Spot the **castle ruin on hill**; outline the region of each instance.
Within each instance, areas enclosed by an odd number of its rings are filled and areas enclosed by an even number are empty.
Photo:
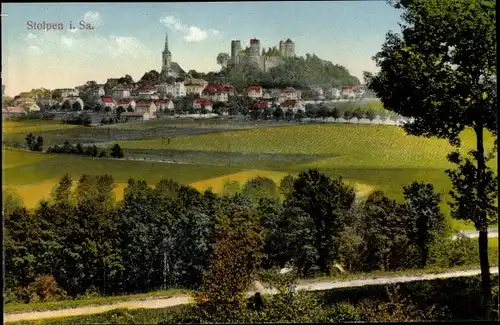
[[[250,46],[245,49],[242,49],[240,40],[233,40],[231,43],[231,55],[229,63],[230,65],[249,64],[255,64],[263,71],[268,71],[272,68],[277,66],[282,62],[284,58],[295,57],[295,44],[289,38],[285,41],[280,41],[278,50],[275,46],[267,50],[263,49],[261,53],[260,40],[256,39],[250,39]]]

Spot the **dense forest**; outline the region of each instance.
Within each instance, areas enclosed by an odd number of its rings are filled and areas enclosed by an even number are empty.
[[[462,239],[454,241],[449,238],[445,219],[439,210],[440,199],[430,184],[414,183],[404,188],[405,203],[398,203],[388,198],[381,192],[374,192],[365,201],[356,200],[354,189],[339,179],[331,179],[314,168],[295,176],[286,176],[279,185],[270,179],[258,177],[241,186],[228,183],[222,196],[209,191],[200,192],[191,187],[178,184],[170,180],[162,180],[152,189],[144,181],[130,180],[121,202],[115,202],[113,177],[82,175],[74,189],[72,179],[66,174],[54,189],[50,201],[41,201],[34,211],[27,210],[15,193],[4,190],[6,302],[30,302],[80,296],[93,291],[104,295],[150,291],[165,288],[199,288],[212,262],[218,255],[244,258],[232,261],[241,269],[270,270],[292,265],[301,277],[335,274],[340,266],[350,273],[378,270],[397,270],[433,266],[446,267],[477,263],[477,246],[474,240]],[[230,245],[230,251],[218,252],[225,245]]]

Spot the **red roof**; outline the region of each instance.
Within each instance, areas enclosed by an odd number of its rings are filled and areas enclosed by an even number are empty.
[[[102,96],[101,99],[103,103],[114,103],[114,99],[112,97],[106,96]]]
[[[15,106],[11,106],[13,107],[7,107],[3,109],[3,111],[7,111],[9,113],[25,113],[25,109],[21,107]]]
[[[197,98],[195,101],[196,104],[205,105],[211,105],[212,103],[210,99],[206,98]]]
[[[262,88],[258,85],[252,85],[247,88],[247,92],[256,91],[254,92],[259,92],[261,89]]]
[[[136,106],[149,106],[155,102],[152,100],[139,100],[136,102]]]
[[[228,92],[234,90],[233,86],[232,86],[229,84],[225,84],[221,86],[225,89],[224,90]]]
[[[170,99],[166,98],[168,99],[160,99],[153,101],[156,103],[154,104],[159,103],[161,104],[162,103],[168,104],[170,101]]]
[[[281,107],[290,108],[296,107],[297,103],[297,101],[295,100],[285,100],[281,105]]]
[[[118,104],[130,104],[132,101],[132,99],[120,99],[115,102]]]
[[[145,85],[138,90],[141,91],[148,91],[155,90],[155,87],[151,86],[153,85],[147,84]]]
[[[256,101],[254,104],[254,108],[259,109],[264,109],[268,108],[268,102],[265,100],[259,100],[261,101]]]
[[[216,93],[220,93],[225,92],[225,88],[218,84],[210,84],[206,86],[202,92],[205,93],[212,94]]]

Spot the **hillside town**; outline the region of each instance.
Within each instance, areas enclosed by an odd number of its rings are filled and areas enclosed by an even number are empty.
[[[117,113],[125,119],[138,119],[147,120],[157,118],[160,113],[174,113],[176,106],[180,100],[187,102],[182,111],[198,114],[211,114],[228,115],[228,104],[236,98],[245,98],[250,110],[280,109],[296,113],[300,110],[304,111],[305,105],[309,103],[360,100],[364,94],[364,87],[360,85],[346,86],[339,88],[321,85],[311,85],[306,89],[296,89],[289,86],[282,89],[265,89],[260,84],[251,84],[241,91],[237,91],[231,84],[210,82],[201,78],[196,78],[182,69],[178,63],[172,61],[172,54],[169,48],[167,35],[165,39],[165,46],[162,52],[162,64],[159,81],[143,80],[134,82],[130,76],[123,78],[109,78],[104,85],[92,82],[72,88],[55,89],[41,94],[26,96],[15,96],[10,106],[2,103],[2,115],[10,117],[40,111],[90,111],[110,113]],[[280,41],[279,50],[275,48],[265,51],[260,55],[260,41],[252,38],[249,49],[241,50],[241,41],[232,41],[230,64],[240,64],[244,62],[255,62],[262,69],[268,69],[270,64],[275,67],[283,58],[295,56],[295,44],[290,40]]]

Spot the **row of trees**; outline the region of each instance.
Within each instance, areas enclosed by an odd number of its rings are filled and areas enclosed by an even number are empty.
[[[107,153],[105,149],[99,150],[96,145],[83,146],[82,144],[78,143],[76,145],[72,145],[69,141],[65,141],[63,145],[61,146],[56,145],[47,149],[47,153],[59,153],[66,154],[83,155],[103,158],[107,157]],[[113,158],[124,158],[124,154],[122,149],[117,143],[111,148],[110,155]]]
[[[176,287],[199,288],[208,266],[221,254],[251,268],[268,269],[293,265],[303,277],[331,273],[335,264],[341,264],[350,272],[380,270],[394,270],[442,263],[443,246],[448,244],[444,217],[439,210],[439,198],[429,184],[415,183],[405,188],[406,203],[398,204],[376,191],[364,202],[355,202],[355,190],[340,179],[331,179],[317,170],[310,170],[295,177],[288,176],[277,186],[271,179],[257,178],[246,183],[241,191],[217,195],[209,190],[201,193],[190,187],[164,179],[151,189],[144,181],[129,180],[122,202],[115,204],[113,192],[114,182],[111,176],[82,176],[73,191],[73,180],[67,175],[60,180],[49,201],[42,201],[34,211],[26,210],[15,196],[4,192],[6,283],[10,300],[31,301],[29,287],[41,276],[52,275],[67,295],[76,296],[94,290],[104,294],[143,292],[161,288]],[[456,249],[453,253],[466,255],[470,262],[471,252]],[[245,239],[248,233],[254,239]]]

